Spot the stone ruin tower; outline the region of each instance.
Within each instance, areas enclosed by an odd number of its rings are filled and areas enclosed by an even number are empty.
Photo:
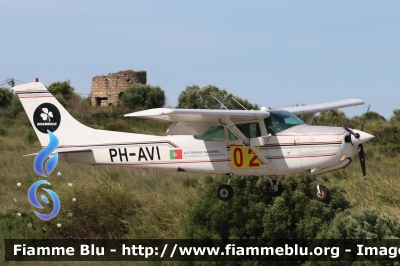
[[[97,106],[113,106],[120,105],[120,101],[124,91],[127,88],[133,84],[137,83],[146,84],[146,71],[139,71],[127,70],[114,73],[110,73],[106,76],[97,76],[93,77],[92,82],[91,99],[92,105]]]

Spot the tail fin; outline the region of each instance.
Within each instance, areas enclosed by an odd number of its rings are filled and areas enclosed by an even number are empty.
[[[33,82],[13,87],[21,102],[37,135],[42,146],[47,146],[49,141],[47,130],[49,130],[57,136],[60,142],[59,147],[71,145],[78,145],[82,143],[88,143],[92,142],[98,130],[85,126],[72,117],[67,111],[46,88],[41,82]]]

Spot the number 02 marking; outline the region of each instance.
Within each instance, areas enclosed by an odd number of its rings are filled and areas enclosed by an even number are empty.
[[[234,158],[233,156],[235,166],[239,168],[242,167],[243,163],[243,153],[241,149],[237,148],[235,148],[234,151]]]
[[[252,149],[248,149],[248,154],[251,155],[252,153],[253,157],[251,159],[249,163],[249,167],[259,167],[260,165],[259,160],[258,162],[257,156],[250,150]]]
[[[251,150],[250,148],[246,148],[242,146],[232,146],[230,150],[231,164],[232,168],[261,168],[262,166],[257,157]],[[257,147],[258,150],[260,150],[260,147]]]

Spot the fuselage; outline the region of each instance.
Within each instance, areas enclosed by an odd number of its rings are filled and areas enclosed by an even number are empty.
[[[109,132],[115,136],[109,139],[118,139],[118,141],[111,141],[107,143],[99,143],[87,144],[86,148],[92,150],[66,154],[62,154],[63,146],[59,145],[60,158],[68,162],[122,166],[130,166],[142,168],[153,168],[203,173],[221,174],[232,173],[236,175],[278,175],[315,170],[322,174],[326,170],[332,170],[343,167],[350,163],[350,159],[357,150],[357,146],[353,146],[351,142],[346,142],[347,131],[339,127],[325,127],[302,124],[290,128],[273,135],[268,135],[266,131],[261,132],[262,136],[250,139],[252,146],[256,146],[274,167],[270,168],[260,162],[254,154],[237,139],[231,139],[228,129],[223,128],[223,136],[216,140],[207,141],[191,136],[184,135],[176,136],[163,136],[141,135],[127,133]],[[69,149],[74,148],[73,145],[68,145]]]

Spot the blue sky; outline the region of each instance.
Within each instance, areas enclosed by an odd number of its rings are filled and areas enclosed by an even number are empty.
[[[388,118],[393,114],[393,110],[400,107],[400,1],[233,1],[182,1],[75,0],[63,1],[38,0],[34,1],[12,0],[0,0],[0,22],[1,50],[0,81],[10,76],[24,82],[32,82],[37,76],[45,85],[69,79],[76,92],[90,94],[92,77],[130,69],[147,71],[147,84],[158,85],[166,92],[168,106],[176,106],[179,94],[189,85],[196,84],[202,87],[211,84],[262,106],[271,107],[288,107],[297,104],[311,104],[349,98],[359,98],[371,105],[371,109]],[[367,105],[343,109],[348,116],[360,115],[366,111]]]

